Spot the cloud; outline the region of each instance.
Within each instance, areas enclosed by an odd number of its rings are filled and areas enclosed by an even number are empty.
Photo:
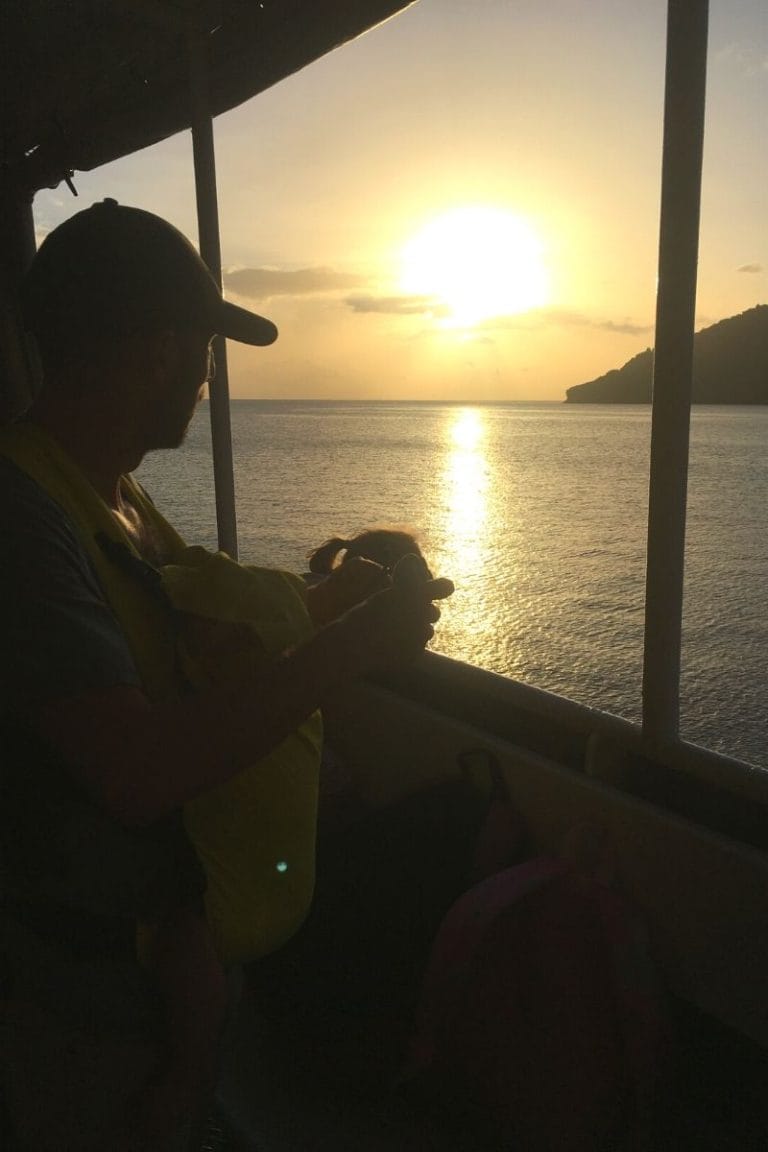
[[[579,312],[564,310],[549,310],[544,313],[549,322],[564,327],[585,327],[613,333],[628,335],[642,335],[653,331],[653,324],[640,324],[625,318],[621,320],[606,318],[593,317]]]
[[[757,76],[768,70],[768,57],[764,54],[761,46],[744,42],[740,43],[733,42],[726,45],[715,53],[715,59],[719,62],[731,64],[744,75],[752,77]]]
[[[643,335],[653,331],[653,324],[638,324],[627,319],[617,320],[606,318],[595,318],[579,312],[562,309],[536,309],[529,312],[493,318],[486,320],[482,326],[485,330],[502,329],[526,329],[550,327],[563,327],[568,328],[583,327],[632,336]]]
[[[479,332],[489,333],[514,330],[529,331],[552,327],[585,327],[624,335],[639,336],[653,332],[653,324],[640,324],[627,319],[595,318],[576,311],[540,308],[525,312],[491,317],[470,327],[477,341]],[[346,297],[345,302],[355,313],[445,318],[451,315],[450,307],[443,301],[436,297],[415,295],[400,295],[378,296],[373,294],[357,293]]]
[[[654,331],[654,324],[639,324],[626,320],[619,322],[607,319],[588,322],[589,326],[605,331],[627,335],[643,335]]]
[[[737,273],[758,274],[764,272],[764,267],[759,263],[748,263],[741,266],[736,269]]]
[[[347,291],[365,282],[364,278],[355,274],[342,273],[326,267],[315,267],[292,270],[284,270],[265,268],[241,268],[228,271],[223,274],[224,285],[236,294],[254,300],[261,300],[276,296],[319,294],[340,291]]]
[[[234,268],[224,273],[224,285],[239,296],[259,301],[278,296],[301,296],[345,292],[344,303],[353,313],[441,319],[451,316],[450,306],[442,299],[433,295],[401,294],[381,294],[350,290],[364,285],[368,279],[361,275],[340,272],[324,266],[287,270],[259,267]],[[588,328],[622,335],[643,336],[653,331],[653,324],[640,324],[628,319],[598,318],[573,310],[540,308],[525,312],[492,317],[471,327],[476,341],[481,331],[487,334],[512,330],[534,330],[553,327],[564,328]],[[749,264],[738,270],[748,272],[762,271],[761,265]]]
[[[445,316],[449,311],[445,303],[433,297],[416,295],[398,295],[380,296],[358,293],[347,297],[345,303],[356,313],[373,313],[399,315],[420,315]]]

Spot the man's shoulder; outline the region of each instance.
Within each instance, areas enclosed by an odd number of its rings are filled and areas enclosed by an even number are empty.
[[[0,584],[5,588],[11,584],[18,590],[29,582],[36,586],[62,580],[63,573],[70,573],[64,578],[67,584],[73,579],[94,587],[95,576],[88,555],[68,515],[41,485],[14,463],[0,454]]]
[[[19,544],[43,537],[66,545],[68,550],[79,547],[73,525],[64,510],[38,482],[12,461],[0,455],[0,546],[5,550],[9,547],[17,548]]]
[[[138,675],[127,642],[108,603],[85,546],[67,514],[37,482],[5,458],[0,458],[0,717],[39,702],[115,684],[138,685]]]
[[[38,519],[56,522],[67,522],[64,512],[42,486],[13,461],[0,454],[0,527],[13,524],[31,515]]]

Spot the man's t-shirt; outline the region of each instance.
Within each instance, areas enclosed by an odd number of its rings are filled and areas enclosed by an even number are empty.
[[[0,458],[0,739],[2,743],[0,795],[3,864],[11,893],[38,927],[75,939],[131,938],[136,919],[158,920],[170,908],[199,898],[205,886],[202,870],[183,830],[180,812],[144,828],[126,828],[102,811],[78,781],[78,777],[42,739],[35,726],[35,708],[43,704],[121,685],[142,686],[126,639],[105,597],[89,557],[64,512],[35,481],[10,461]]]
[[[121,684],[140,685],[138,674],[125,638],[105,598],[89,558],[64,512],[33,479],[11,462],[0,458],[0,715],[66,696]]]

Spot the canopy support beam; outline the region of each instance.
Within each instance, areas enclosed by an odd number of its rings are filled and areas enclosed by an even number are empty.
[[[31,197],[16,179],[5,174],[0,180],[0,250],[3,254],[3,266],[0,275],[0,347],[5,370],[0,388],[0,424],[21,414],[31,403],[39,380],[35,380],[19,308],[19,291],[22,279],[35,254],[36,246],[34,218]]]
[[[643,731],[650,745],[662,746],[678,739],[686,511],[690,421],[706,79],[708,0],[670,0],[668,7],[667,46],[658,281],[654,364],[643,680]]]
[[[194,28],[189,35],[190,76],[193,152],[200,252],[221,290],[222,285],[221,260],[213,124],[210,108],[208,73],[208,37]],[[224,338],[217,335],[214,343],[215,377],[209,384],[214,479],[219,548],[236,560],[238,554],[235,498],[226,343]]]

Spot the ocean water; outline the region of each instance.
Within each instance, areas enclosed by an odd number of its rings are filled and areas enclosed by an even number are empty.
[[[632,720],[640,719],[640,706],[650,412],[646,407],[548,404],[466,405],[379,403],[233,401],[232,412],[240,559],[303,572],[307,552],[332,535],[348,535],[373,524],[392,523],[412,526],[435,573],[453,578],[457,591],[444,607],[433,649]],[[768,768],[768,617],[765,593],[768,565],[768,408],[696,407],[692,417],[680,728],[687,739]],[[180,451],[150,455],[138,473],[156,501],[189,542],[215,547],[216,536],[207,405],[202,406]]]

